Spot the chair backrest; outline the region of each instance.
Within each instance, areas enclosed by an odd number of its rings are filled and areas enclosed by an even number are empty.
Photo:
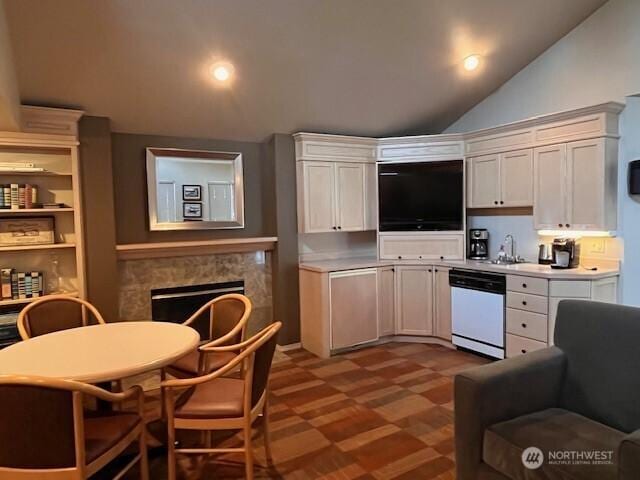
[[[214,340],[222,337],[229,333],[238,325],[242,322],[242,327],[234,338],[230,338],[228,342],[229,344],[241,342],[244,338],[245,328],[252,310],[252,306],[250,301],[245,295],[237,294],[227,294],[212,299],[195,312],[185,323],[194,328],[198,331],[204,340],[207,334],[209,340]]]
[[[12,382],[12,376],[0,376],[0,468],[31,469],[44,469],[67,468],[76,466],[76,453],[74,417],[74,400],[72,391],[26,382]],[[79,408],[83,408],[80,401]]]
[[[561,405],[565,408],[622,431],[629,432],[640,429],[640,308],[596,302],[575,300],[562,300],[559,305],[554,335],[555,344],[567,355],[567,371],[561,394]]]
[[[104,319],[94,306],[82,299],[63,295],[53,295],[45,297],[26,306],[20,313],[18,319],[18,330],[23,340],[57,331],[89,325],[93,316],[96,323],[105,323]]]
[[[267,387],[274,354],[277,343],[277,335],[282,325],[279,321],[270,325],[264,329],[254,337],[261,337],[256,341],[261,343],[256,349],[253,355],[252,375],[246,380],[250,383],[251,389],[251,407],[253,407],[259,402]]]

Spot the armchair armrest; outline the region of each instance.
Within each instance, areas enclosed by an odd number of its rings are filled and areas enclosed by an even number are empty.
[[[619,478],[621,480],[632,480],[637,479],[640,468],[640,430],[637,430],[625,436],[620,444],[618,452]]]
[[[566,358],[563,352],[555,346],[520,356],[471,369],[456,375],[454,382],[455,418],[455,433],[457,476],[459,480],[475,480],[478,467],[482,460],[483,437],[485,429],[492,424],[557,405],[566,367]]]

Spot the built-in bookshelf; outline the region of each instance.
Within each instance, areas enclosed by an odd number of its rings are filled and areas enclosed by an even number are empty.
[[[32,208],[0,208],[0,220],[34,219],[45,217],[53,219],[53,230],[54,244],[8,244],[0,241],[0,268],[13,269],[17,272],[42,272],[44,288],[42,296],[62,293],[83,298],[86,294],[81,191],[80,183],[77,130],[75,125],[83,112],[35,108],[27,112],[31,116],[42,113],[51,114],[71,125],[64,135],[43,133],[48,123],[45,119],[31,123],[39,126],[30,132],[0,132],[0,185],[28,185],[37,187],[37,199]],[[0,296],[0,307],[20,307],[41,298],[9,298]],[[8,168],[22,168],[26,171],[2,171]],[[62,207],[47,208],[47,204],[51,205],[58,204]]]

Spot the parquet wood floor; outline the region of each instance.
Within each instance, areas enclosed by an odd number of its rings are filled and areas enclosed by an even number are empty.
[[[254,431],[254,443],[256,447],[256,478],[268,479],[384,480],[454,479],[452,378],[457,372],[488,361],[471,354],[451,350],[438,345],[390,343],[340,355],[330,359],[321,359],[303,350],[287,352],[288,359],[274,365],[271,380],[272,402],[272,448],[275,462],[273,467],[266,467],[259,420]],[[241,455],[179,457],[179,472],[181,480],[245,478]],[[151,458],[151,479],[166,479],[166,457],[157,454]],[[240,446],[239,435],[229,434],[214,437],[219,445]],[[178,438],[186,445],[196,445],[199,436],[191,432],[179,432]],[[124,478],[137,479],[137,472],[133,470]]]

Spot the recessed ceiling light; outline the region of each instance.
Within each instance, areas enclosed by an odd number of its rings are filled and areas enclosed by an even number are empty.
[[[212,76],[217,82],[221,83],[225,83],[229,82],[232,78],[234,71],[233,65],[229,63],[222,63],[218,62],[210,67],[210,72]]]
[[[474,54],[469,56],[464,59],[463,64],[464,68],[468,71],[470,71],[474,70],[479,66],[480,62],[480,56],[476,54]]]

